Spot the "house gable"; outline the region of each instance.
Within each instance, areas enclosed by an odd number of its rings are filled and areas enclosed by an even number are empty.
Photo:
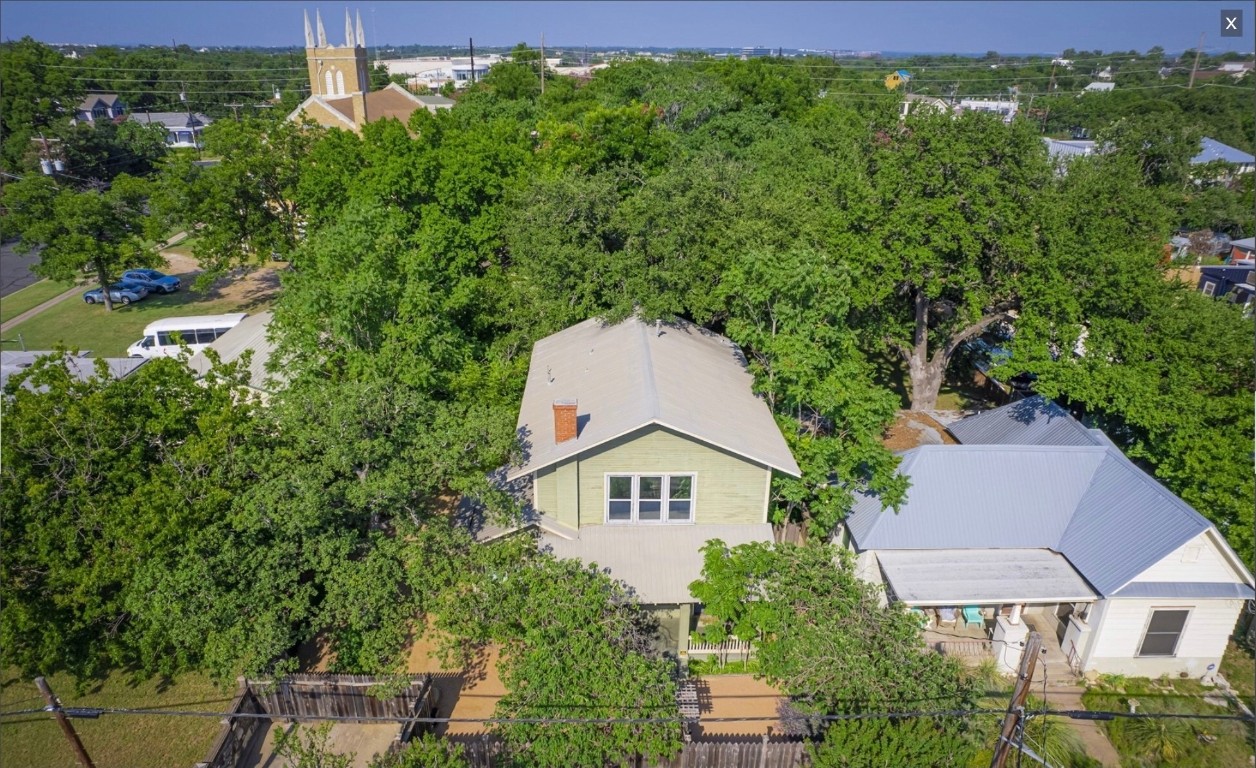
[[[607,475],[685,474],[694,475],[692,522],[698,524],[766,523],[772,469],[737,454],[660,425],[648,425],[536,471],[534,499],[539,512],[550,515],[567,526],[582,528],[606,524]]]
[[[1130,580],[1122,592],[1137,584],[1189,583],[1194,584],[1217,584],[1252,583],[1252,578],[1228,546],[1221,541],[1219,532],[1210,527],[1199,535],[1170,552],[1154,564]]]

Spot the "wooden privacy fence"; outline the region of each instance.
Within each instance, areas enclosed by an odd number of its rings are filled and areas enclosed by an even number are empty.
[[[205,761],[196,764],[196,768],[239,768],[248,753],[274,720],[334,718],[372,722],[366,718],[397,718],[398,732],[390,752],[398,749],[429,724],[417,723],[410,719],[432,717],[438,705],[430,674],[412,678],[400,692],[390,697],[378,698],[370,694],[371,689],[386,682],[370,676],[356,675],[304,674],[291,676],[274,681],[241,681],[240,690]],[[274,717],[249,717],[256,714],[266,714]]]
[[[285,677],[275,681],[249,681],[248,685],[266,713],[281,713],[293,719],[334,717],[348,718],[411,717],[416,702],[432,687],[428,677],[411,678],[408,686],[397,695],[381,699],[370,695],[369,691],[385,682],[372,676],[359,675],[299,674]]]
[[[766,738],[746,737],[742,739],[716,742],[702,741],[685,744],[676,757],[652,762],[641,757],[628,760],[621,764],[633,768],[798,768],[811,765],[806,756],[806,744],[800,740],[770,741]],[[510,765],[508,750],[500,741],[491,737],[483,737],[459,742],[463,745],[467,768],[499,768]]]

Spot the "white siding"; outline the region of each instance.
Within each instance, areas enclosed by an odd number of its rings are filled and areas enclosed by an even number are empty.
[[[1234,570],[1210,533],[1205,531],[1133,579],[1134,582],[1190,582],[1243,583],[1247,578]]]
[[[1096,672],[1151,677],[1184,672],[1193,677],[1204,676],[1210,663],[1218,665],[1243,604],[1242,600],[1179,600],[1114,598],[1100,601],[1091,619],[1094,634],[1085,668]],[[1138,657],[1137,653],[1152,611],[1159,608],[1174,609],[1187,609],[1191,611],[1173,657]]]

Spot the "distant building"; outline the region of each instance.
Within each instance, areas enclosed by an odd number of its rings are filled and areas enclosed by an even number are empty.
[[[958,105],[960,112],[971,111],[985,112],[997,114],[1003,117],[1004,122],[1011,122],[1018,110],[1018,103],[1013,100],[964,98],[959,101]]]
[[[149,125],[160,124],[166,129],[166,145],[172,148],[198,148],[203,146],[201,134],[204,128],[213,122],[212,118],[200,113],[180,112],[146,112],[133,114],[132,119],[136,122]]]
[[[1113,91],[1115,87],[1115,83],[1111,82],[1100,82],[1096,81],[1089,84],[1084,88],[1084,92],[1109,92]]]
[[[939,98],[916,94],[905,94],[900,111],[900,118],[904,118],[911,113],[919,114],[926,111],[938,113],[946,113],[951,111],[951,106],[945,101]]]
[[[1247,264],[1246,266],[1204,266],[1199,268],[1200,274],[1198,290],[1206,296],[1224,300],[1237,305],[1249,313],[1253,308],[1253,294],[1256,290],[1256,267]]]
[[[742,49],[741,54],[741,58],[744,60],[754,58],[769,57],[773,55],[773,51],[771,48],[753,47],[747,47]]]
[[[1191,160],[1191,165],[1199,165],[1214,162],[1224,162],[1232,167],[1234,175],[1252,172],[1256,165],[1256,157],[1242,150],[1229,146],[1209,137],[1204,137],[1201,141],[1201,152]]]
[[[1224,62],[1218,67],[1218,71],[1231,74],[1236,77],[1241,77],[1253,70],[1254,65],[1252,61],[1244,61],[1240,62]]]
[[[1096,153],[1096,142],[1092,140],[1059,140],[1043,137],[1049,156],[1053,159],[1070,159],[1075,157],[1088,156]]]
[[[109,122],[126,115],[126,105],[117,94],[99,93],[89,93],[77,107],[75,113],[75,120],[94,124],[98,120]]]
[[[346,43],[341,47],[328,44],[320,15],[316,9],[317,40],[312,32],[307,13],[305,20],[306,54],[312,94],[288,116],[288,120],[296,120],[304,116],[325,127],[359,132],[367,122],[392,117],[406,123],[414,112],[420,109],[434,111],[452,107],[453,101],[440,96],[417,96],[394,84],[375,92],[369,91],[369,72],[364,32],[359,12],[356,21],[356,30],[347,10],[345,20]]]
[[[884,84],[887,89],[893,90],[910,81],[912,76],[905,70],[900,69],[892,73],[885,78]]]

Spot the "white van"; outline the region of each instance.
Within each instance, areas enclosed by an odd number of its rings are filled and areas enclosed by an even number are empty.
[[[159,357],[177,357],[181,351],[180,340],[186,343],[194,355],[247,318],[246,312],[220,315],[166,318],[149,324],[144,330],[144,337],[127,348],[128,357],[152,358]]]

